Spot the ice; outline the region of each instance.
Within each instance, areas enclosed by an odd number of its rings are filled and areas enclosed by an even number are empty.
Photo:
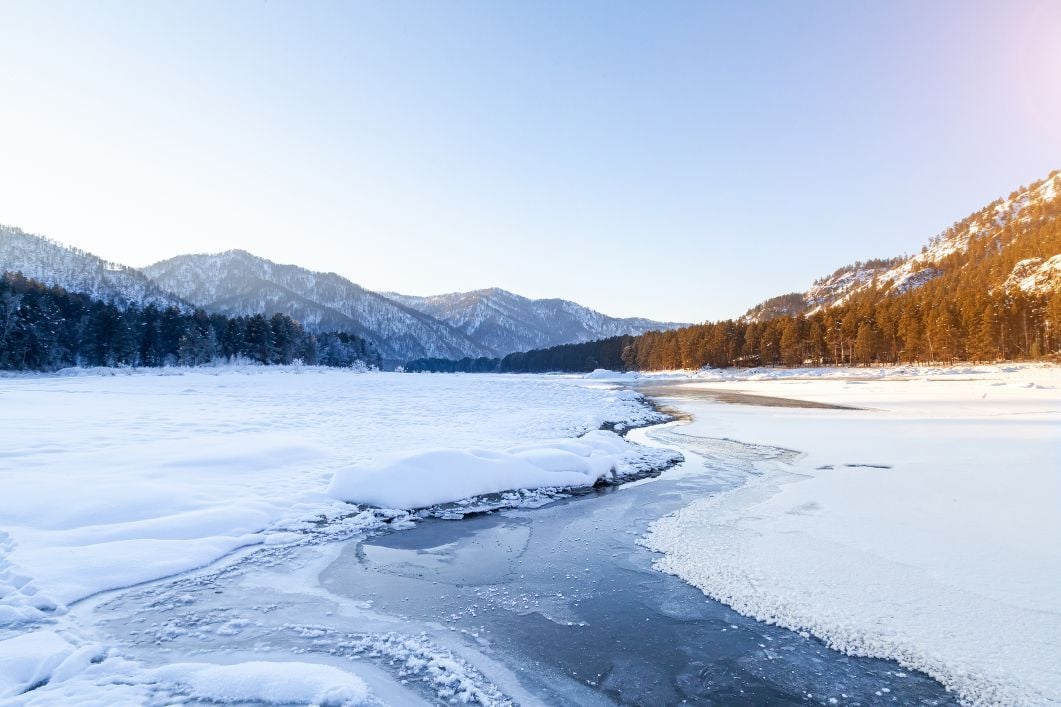
[[[964,366],[951,368],[772,371],[712,374],[719,382],[689,382],[687,390],[727,390],[863,408],[842,410],[738,406],[682,398],[679,406],[694,413],[695,422],[675,432],[766,444],[800,452],[785,462],[756,463],[761,474],[734,491],[699,500],[655,523],[645,543],[664,554],[657,566],[683,578],[742,613],[796,630],[806,630],[851,654],[890,658],[929,673],[970,703],[1040,704],[1061,699],[1061,530],[1061,435],[1061,369],[1051,366]]]
[[[248,544],[278,541],[271,537],[306,519],[345,512],[342,504],[326,495],[332,473],[378,456],[435,446],[501,450],[516,443],[583,434],[608,421],[639,423],[655,415],[630,392],[512,376],[463,377],[362,374],[311,368],[279,370],[251,369],[136,373],[120,376],[29,376],[0,378],[5,420],[0,432],[0,474],[5,492],[0,498],[0,622],[16,624],[93,594],[198,567]],[[586,483],[589,456],[566,473],[549,476],[549,484]],[[503,488],[517,488],[523,479],[515,474]]]
[[[521,376],[417,376],[322,369],[242,366],[234,368],[70,371],[57,375],[0,375],[0,641],[18,640],[0,671],[4,691],[23,690],[40,680],[49,681],[18,699],[25,704],[92,700],[100,704],[136,704],[146,702],[164,674],[150,672],[158,667],[100,651],[92,628],[74,613],[89,597],[204,567],[251,545],[269,550],[325,536],[339,538],[382,527],[403,527],[403,517],[356,508],[326,494],[334,473],[386,455],[427,448],[476,449],[534,469],[551,484],[586,483],[615,465],[632,464],[621,452],[631,446],[600,427],[606,423],[635,425],[661,418],[636,394],[604,384]],[[196,671],[184,677],[204,688],[232,673]],[[513,489],[526,481],[515,474],[502,486]],[[193,699],[222,699],[207,692]]]
[[[701,499],[654,525],[648,542],[663,553],[658,564],[749,615],[814,634],[844,651],[886,657],[931,673],[969,702],[1042,702],[1059,699],[1059,523],[1058,436],[1061,377],[1052,366],[970,366],[714,371],[593,377],[359,374],[310,368],[131,372],[116,375],[0,377],[0,647],[0,685],[21,704],[267,700],[269,695],[240,693],[253,662],[313,661],[296,701],[350,696],[359,677],[379,696],[402,688],[358,662],[379,654],[430,680],[434,700],[463,679],[483,701],[499,701],[495,670],[475,672],[446,656],[453,644],[424,643],[355,602],[333,607],[311,573],[290,575],[290,552],[306,543],[363,536],[369,530],[406,527],[420,515],[352,506],[327,491],[361,504],[408,508],[532,486],[580,486],[642,468],[645,451],[601,428],[606,422],[635,426],[661,418],[623,385],[752,394],[862,409],[763,407],[684,398],[673,403],[696,419],[658,431],[662,443],[731,465],[713,470],[741,488]],[[233,555],[258,558],[239,567],[250,577],[272,565],[306,601],[320,602],[316,628],[301,616],[306,605],[290,604],[283,620],[255,598],[259,590],[213,592],[211,573],[221,578]],[[107,601],[104,591],[148,583],[119,593],[158,620],[126,628],[144,650],[134,658],[99,636],[92,607]],[[202,643],[248,640],[260,637],[244,655],[201,653]],[[689,484],[695,471],[678,469],[669,478]],[[294,654],[310,642],[329,655]],[[327,628],[342,615],[344,629]]]

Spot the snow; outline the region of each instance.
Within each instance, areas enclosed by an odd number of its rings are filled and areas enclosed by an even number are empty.
[[[573,302],[557,299],[533,300],[499,288],[491,288],[467,292],[458,292],[428,296],[413,296],[390,292],[381,293],[387,297],[456,328],[481,345],[492,350],[493,354],[503,356],[511,352],[519,352],[565,344],[596,340],[626,334],[638,334],[653,330],[673,329],[683,325],[670,322],[661,322],[640,318],[619,318],[611,317]]]
[[[1038,257],[1029,258],[1018,262],[1014,267],[1011,273],[1000,288],[1004,290],[1019,289],[1026,292],[1044,294],[1061,288],[1061,253],[1045,260]]]
[[[314,704],[323,706],[356,705],[369,702],[369,691],[364,681],[352,674],[327,665],[298,662],[250,661],[232,665],[215,665],[203,663],[176,663],[155,670],[155,674],[160,681],[174,684],[187,692],[189,696],[216,702],[253,702],[271,704]]]
[[[562,440],[516,447],[501,451],[482,449],[441,449],[386,455],[367,463],[336,471],[328,493],[340,500],[397,509],[420,508],[508,490],[592,486],[598,481],[615,476],[621,463],[634,454],[632,447],[614,432],[597,430],[575,440]]]
[[[690,390],[739,392],[863,408],[850,410],[742,406],[682,399],[679,405],[697,418],[681,432],[773,446],[800,453],[793,463],[764,462],[743,487],[699,501],[656,522],[643,542],[663,554],[657,566],[686,580],[746,615],[818,636],[833,647],[855,654],[889,658],[932,675],[970,704],[1039,704],[1061,700],[1061,515],[1061,369],[1049,366],[985,366],[923,369],[816,369],[706,373],[688,384]]]
[[[162,308],[174,306],[187,311],[187,305],[174,295],[164,291],[150,281],[143,273],[68,247],[40,236],[26,233],[17,228],[0,225],[0,272],[19,272],[25,277],[37,280],[49,286],[59,286],[71,292],[78,292],[122,306],[134,303],[140,305],[154,304]]]
[[[21,693],[28,687],[48,680],[52,674],[75,650],[72,645],[52,631],[40,631],[21,635],[0,642],[0,698],[10,697]]]
[[[634,460],[633,446],[600,427],[607,422],[635,425],[661,418],[636,394],[603,384],[539,377],[384,374],[318,368],[245,367],[206,369],[68,371],[58,375],[0,376],[0,593],[0,699],[48,681],[19,699],[20,704],[93,701],[99,704],[143,704],[162,694],[209,700],[322,700],[331,695],[361,695],[357,676],[291,666],[274,669],[296,671],[307,680],[290,684],[295,698],[252,676],[268,670],[262,665],[220,669],[146,665],[112,653],[75,611],[88,597],[201,568],[248,546],[278,547],[329,532],[340,538],[382,527],[384,516],[346,503],[327,494],[332,477],[367,468],[388,455],[425,461],[442,449],[455,460],[498,457],[503,482],[469,474],[478,484],[461,487],[461,496],[537,483],[583,486],[614,468],[627,469]],[[535,469],[536,479],[505,472],[508,464]]]
[[[606,369],[598,369],[584,375],[583,378],[587,380],[616,381],[616,382],[629,381],[633,381],[640,378],[640,374],[632,371],[624,372],[619,372]]]
[[[179,574],[173,579],[139,588],[148,603],[181,603],[180,582],[191,588],[218,566],[181,576],[249,546],[278,559],[273,578],[293,592],[323,592],[309,571],[294,576],[282,553],[313,534],[347,538],[410,517],[345,503],[411,508],[525,487],[581,486],[637,468],[643,451],[600,426],[607,421],[635,425],[658,419],[637,393],[617,389],[615,383],[669,383],[703,395],[721,391],[845,405],[860,409],[758,407],[683,398],[674,404],[696,416],[693,423],[668,427],[668,441],[695,434],[796,451],[760,457],[743,487],[698,501],[655,524],[645,542],[660,553],[658,564],[746,614],[818,636],[840,650],[890,658],[933,675],[969,703],[1041,703],[1061,700],[1061,516],[1060,368],[1048,366],[989,366],[714,370],[627,375],[598,371],[588,376],[403,375],[306,368],[242,368],[0,377],[0,614],[0,702],[134,704],[180,701],[357,703],[379,699],[389,683],[357,661],[364,655],[384,655],[440,695],[458,682],[481,701],[504,703],[495,685],[430,638],[401,634],[395,618],[383,630],[281,622],[274,635],[303,631],[328,654],[171,654],[168,647],[134,660],[100,638],[90,612],[98,593]],[[235,606],[207,625],[205,609],[189,614],[215,636],[251,631]],[[141,628],[165,646],[170,626],[163,622]],[[349,621],[369,616],[347,606]]]
[[[405,376],[398,374],[358,374],[324,369],[248,370],[207,370],[168,375],[0,378],[0,399],[6,410],[19,410],[19,416],[6,419],[2,431],[4,493],[0,498],[4,536],[0,536],[0,568],[23,578],[16,581],[0,575],[0,619],[20,620],[103,591],[198,567],[243,546],[268,541],[271,534],[319,513],[336,513],[341,505],[325,493],[333,473],[368,464],[373,456],[447,446],[452,462],[472,456],[461,448],[501,449],[521,441],[547,440],[593,431],[606,421],[640,421],[652,414],[633,393],[512,377]],[[563,473],[545,471],[525,452],[511,454],[511,459],[534,467],[550,485],[583,484],[609,447],[602,434],[585,438],[571,460],[587,457]],[[521,487],[517,475],[481,486],[483,492]]]

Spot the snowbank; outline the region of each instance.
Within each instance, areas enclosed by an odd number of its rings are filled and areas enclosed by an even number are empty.
[[[488,449],[582,434],[609,421],[639,424],[658,417],[635,393],[530,377],[358,375],[335,369],[236,368],[139,370],[135,375],[26,376],[0,379],[0,405],[17,412],[0,425],[0,483],[0,627],[37,620],[62,611],[63,606],[94,594],[199,567],[244,546],[275,541],[315,516],[346,513],[344,505],[326,494],[333,472],[382,455],[430,446]],[[605,444],[591,461],[570,450],[570,469],[550,472],[523,459],[556,484],[580,483],[597,471]],[[521,474],[509,477],[517,487]]]
[[[582,376],[583,379],[592,380],[599,380],[623,382],[636,380],[640,377],[638,373],[632,371],[624,372],[620,372],[607,369],[595,369],[595,370]]]
[[[410,509],[457,501],[475,496],[517,489],[528,489],[591,486],[601,479],[615,476],[624,460],[632,454],[632,446],[615,433],[597,430],[575,440],[561,440],[515,447],[502,451],[479,449],[437,449],[381,456],[373,461],[337,471],[332,479],[328,494],[340,500],[388,508]]]
[[[706,368],[698,371],[685,373],[687,378],[699,381],[754,381],[820,379],[845,379],[868,380],[945,377],[980,376],[1004,376],[1051,368],[1050,364],[986,364],[982,365],[964,364],[951,366],[943,365],[913,365],[854,367],[747,368],[728,368],[724,369]]]
[[[230,665],[214,665],[206,663],[176,663],[154,670],[153,675],[161,682],[171,684],[190,697],[215,702],[282,704],[312,704],[327,707],[365,704],[371,696],[365,682],[356,676],[331,666],[311,663],[298,662],[251,661]]]
[[[865,408],[858,410],[767,408],[682,400],[696,418],[682,433],[770,445],[804,453],[790,467],[770,469],[733,492],[698,501],[654,524],[644,543],[663,554],[656,566],[679,576],[746,615],[818,636],[834,647],[853,654],[890,658],[930,674],[972,704],[1042,704],[1061,700],[1061,513],[1061,368],[1047,366],[935,368],[930,375],[864,380],[801,377],[742,381],[741,391]],[[728,389],[728,382],[694,383],[693,387]]]
[[[244,546],[284,544],[333,532],[341,537],[382,523],[372,512],[349,517],[349,506],[326,493],[334,472],[384,456],[427,446],[510,450],[496,454],[532,468],[555,484],[583,481],[612,467],[604,436],[537,449],[538,442],[581,435],[608,422],[640,424],[660,418],[636,393],[567,380],[512,376],[408,376],[315,368],[235,367],[229,368],[71,371],[58,375],[15,375],[0,377],[0,404],[7,412],[0,433],[0,640],[0,700],[46,679],[48,684],[18,698],[21,703],[139,704],[150,701],[150,688],[136,681],[162,680],[162,674],[144,676],[144,667],[111,655],[97,664],[92,626],[72,625],[68,607],[93,595],[205,566]],[[182,679],[204,699],[230,694],[215,687],[262,683],[249,672],[187,668]],[[291,702],[325,699],[329,684],[357,695],[355,678],[319,673]],[[245,702],[271,699],[263,693],[243,693]],[[56,631],[35,631],[44,622]]]
[[[71,644],[52,631],[37,631],[0,641],[0,698],[12,697],[21,693],[31,687],[48,681],[53,673],[75,650]]]

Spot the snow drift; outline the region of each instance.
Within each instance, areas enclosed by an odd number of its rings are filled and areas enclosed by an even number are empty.
[[[578,439],[553,441],[513,447],[503,451],[480,449],[434,449],[380,456],[369,462],[338,470],[332,478],[328,494],[341,500],[388,508],[418,508],[465,499],[473,496],[519,489],[593,486],[599,480],[618,475],[621,463],[632,454],[632,446],[613,432],[593,431]]]

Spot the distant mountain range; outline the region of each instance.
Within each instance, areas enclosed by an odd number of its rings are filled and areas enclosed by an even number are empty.
[[[396,293],[384,293],[387,297],[448,324],[497,355],[546,347],[567,343],[578,343],[612,336],[678,328],[684,324],[672,322],[661,322],[640,318],[614,318],[570,301],[559,299],[530,299],[499,288],[491,288],[469,292],[461,292],[425,297],[403,295]]]
[[[610,317],[570,301],[555,299],[532,300],[497,288],[424,297],[370,291],[338,275],[272,262],[238,249],[217,254],[182,255],[137,270],[11,227],[0,226],[0,272],[21,272],[24,276],[122,306],[174,306],[186,312],[196,308],[227,315],[286,313],[311,332],[346,331],[373,342],[388,365],[415,359],[501,357],[509,353],[593,341],[619,335],[680,328],[680,323]],[[1061,296],[1061,245],[1057,243],[1056,224],[1061,201],[1061,174],[1055,171],[1043,180],[998,199],[934,238],[916,255],[857,262],[816,281],[806,291],[780,295],[751,308],[741,319],[746,326],[783,317],[814,314],[853,302],[893,298],[906,293],[932,291],[966,310],[983,309],[982,298],[1003,293]]]
[[[634,334],[679,326],[645,319],[616,319],[564,299],[532,300],[498,289],[425,298],[372,292],[334,273],[315,272],[293,265],[279,264],[237,249],[217,254],[180,255],[139,270],[106,261],[91,254],[15,228],[0,226],[0,272],[20,272],[26,277],[123,306],[175,306],[187,312],[195,308],[231,316],[281,312],[299,321],[309,332],[346,331],[372,341],[390,366],[412,359],[433,358],[495,357],[518,351],[561,343],[581,342],[624,333]]]
[[[1053,219],[1052,211],[1061,193],[1061,175],[1056,170],[1045,179],[1011,193],[1007,198],[996,200],[933,239],[916,255],[864,261],[845,266],[818,280],[805,292],[788,293],[771,298],[750,309],[742,319],[747,322],[766,321],[777,317],[810,314],[847,302],[854,296],[874,288],[884,296],[894,296],[919,288],[928,282],[947,275],[982,278],[980,288],[985,291],[1016,290],[1032,294],[1045,294],[1061,289],[1061,255],[1035,233],[1040,224]]]

